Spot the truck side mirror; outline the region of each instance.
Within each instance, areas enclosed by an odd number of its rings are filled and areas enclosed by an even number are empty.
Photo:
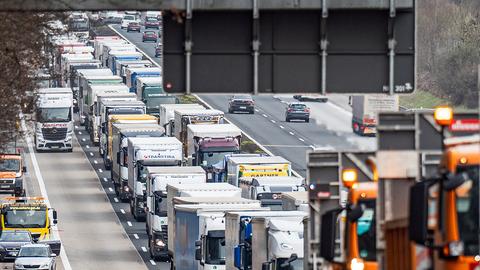
[[[196,246],[195,253],[195,260],[197,260],[201,261],[202,259],[201,249],[202,241],[200,240],[196,240],[195,243],[195,248]]]
[[[120,152],[117,152],[116,154],[117,164],[120,164]]]
[[[451,174],[451,173],[446,176],[446,179],[443,184],[445,184],[443,186],[445,190],[450,191],[456,189],[468,180],[468,176],[466,173],[456,174]]]
[[[320,248],[320,255],[326,260],[332,262],[335,256],[335,240],[337,220],[338,215],[341,211],[341,209],[334,209],[329,211],[322,215],[321,220],[321,226],[320,239],[321,243]]]
[[[234,248],[234,266],[238,269],[243,269],[243,257],[244,247],[239,245]]]
[[[106,133],[106,130],[105,125],[102,125],[101,129],[102,133]]]
[[[55,210],[54,209],[52,214],[53,218],[53,224],[57,224],[57,211]]]
[[[23,166],[22,169],[23,172],[27,172],[27,167],[25,166]]]
[[[283,268],[287,268],[290,264],[291,263],[296,260],[298,259],[298,255],[295,253],[293,253],[289,258],[289,259],[279,266],[283,269]]]
[[[438,180],[433,179],[431,180],[425,180],[417,183],[410,188],[409,207],[409,236],[410,240],[422,245],[427,245],[429,241],[430,236],[428,232],[428,208],[429,188]]]
[[[347,211],[347,217],[348,221],[353,222],[357,221],[363,214],[364,211],[363,210],[360,205],[356,205],[352,207]]]

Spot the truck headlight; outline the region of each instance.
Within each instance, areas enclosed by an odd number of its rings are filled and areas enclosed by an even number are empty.
[[[164,247],[165,245],[165,243],[160,239],[156,239],[155,244],[160,247]]]
[[[364,268],[364,263],[362,259],[357,258],[353,258],[350,263],[350,269],[353,270],[363,270]]]

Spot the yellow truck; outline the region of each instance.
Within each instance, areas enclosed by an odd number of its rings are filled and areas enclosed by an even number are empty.
[[[107,130],[102,130],[102,133],[106,134],[106,138],[105,152],[103,156],[105,168],[107,169],[111,169],[112,155],[113,148],[112,145],[113,135],[113,130],[112,126],[114,123],[137,124],[158,124],[158,118],[154,116],[146,114],[121,114],[117,115],[113,114],[108,116],[108,119],[106,125]],[[105,129],[105,126],[101,128]]]
[[[250,177],[283,176],[291,176],[291,162],[279,156],[255,156],[235,155],[228,156],[225,162],[226,164],[226,182],[238,187],[240,178]]]
[[[55,209],[49,208],[42,197],[6,197],[1,205],[0,215],[1,229],[2,231],[13,230],[28,230],[36,241],[40,243],[44,243],[50,245],[55,254],[59,254],[61,246],[60,240],[56,239],[52,232],[52,227],[57,224],[57,213]]]

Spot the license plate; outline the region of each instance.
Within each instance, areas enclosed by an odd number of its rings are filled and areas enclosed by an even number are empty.
[[[61,147],[58,146],[51,146],[51,148],[57,149]]]
[[[240,109],[246,109],[246,106],[240,106]]]
[[[6,188],[10,188],[10,186],[8,185],[1,185],[0,187],[5,189]]]

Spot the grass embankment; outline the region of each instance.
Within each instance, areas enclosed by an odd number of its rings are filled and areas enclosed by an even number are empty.
[[[413,94],[407,95],[400,95],[400,105],[410,109],[416,108],[417,109],[433,109],[437,106],[442,105],[451,105],[449,101],[445,99],[440,98],[426,91],[420,90],[416,90]],[[464,111],[468,109],[463,106],[452,106],[458,111]]]

